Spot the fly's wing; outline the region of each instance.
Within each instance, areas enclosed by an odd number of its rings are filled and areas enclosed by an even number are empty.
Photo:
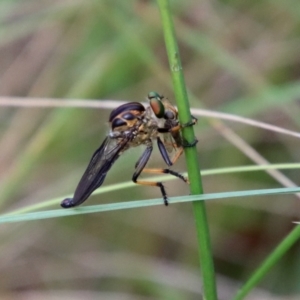
[[[169,153],[172,153],[175,147],[174,146],[175,142],[171,134],[171,133],[167,132],[169,133],[164,133],[163,135],[164,141],[164,145],[166,149]]]
[[[104,141],[100,147],[93,155],[90,162],[77,187],[74,194],[74,198],[68,198],[63,200],[61,204],[62,208],[68,208],[80,205],[91,195],[94,190],[101,186],[108,172],[113,164],[117,159],[124,148],[129,141],[125,139],[121,142],[108,136]]]
[[[176,152],[177,149],[182,147],[182,139],[181,134],[179,130],[177,131],[178,130],[174,131],[166,132],[161,133],[163,134],[163,137],[164,145],[168,153]],[[171,130],[173,128],[178,126],[178,123],[170,120],[166,120],[163,128],[169,130],[167,129]]]

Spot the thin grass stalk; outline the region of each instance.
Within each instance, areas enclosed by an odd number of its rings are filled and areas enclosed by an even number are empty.
[[[270,270],[289,249],[299,240],[300,236],[300,225],[297,225],[291,232],[275,249],[256,270],[254,273],[238,292],[236,296],[232,300],[241,300],[245,298],[253,288],[257,286],[257,285]]]
[[[175,35],[175,31],[171,13],[170,5],[168,0],[157,0],[160,11],[166,47],[170,66],[174,89],[175,98],[179,112],[179,118],[182,125],[191,121],[190,107],[189,105],[182,67],[180,59],[179,51]],[[217,298],[215,276],[209,231],[206,212],[205,203],[201,201],[194,201],[193,205],[198,241],[199,256],[201,265],[203,288],[203,298],[209,300],[216,300]],[[185,148],[185,152],[187,167],[190,183],[191,195],[203,194],[202,182],[200,173],[196,147]],[[189,143],[195,142],[195,137],[193,127],[191,126],[183,129],[183,138]]]
[[[63,197],[58,197],[60,198],[53,199],[43,203],[36,204],[1,215],[0,216],[0,224],[11,222],[16,222],[38,220],[50,218],[92,213],[97,213],[116,210],[146,207],[157,205],[161,205],[161,198],[145,200],[137,200],[125,202],[121,201],[113,203],[88,206],[79,207],[71,210],[64,210],[60,209],[54,210],[48,210],[33,212],[35,211],[60,202]],[[231,198],[238,198],[241,200],[246,197],[262,196],[284,194],[291,194],[300,193],[300,187],[295,188],[284,188],[251,190],[247,191],[238,191],[206,194],[198,195],[196,201],[194,195],[189,195],[169,198],[169,204],[197,201],[210,201]],[[114,187],[120,189],[120,184],[112,185],[107,187],[106,191],[111,190],[115,191]],[[103,192],[102,188],[95,193],[99,194]],[[129,186],[129,182],[122,187]],[[293,243],[295,240],[295,236],[293,236]]]

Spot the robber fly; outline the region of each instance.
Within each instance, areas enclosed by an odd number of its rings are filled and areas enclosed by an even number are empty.
[[[149,169],[145,168],[153,150],[153,140],[156,140],[161,155],[167,165],[172,166],[182,154],[184,145],[180,132],[181,126],[178,120],[178,111],[167,99],[155,92],[150,92],[148,95],[150,106],[146,108],[139,102],[129,102],[118,107],[111,112],[109,119],[109,123],[111,128],[110,132],[101,145],[92,156],[91,160],[76,189],[73,198],[66,198],[61,203],[62,208],[68,208],[78,206],[88,199],[92,192],[101,186],[105,179],[108,172],[114,163],[127,149],[141,145],[146,145],[145,150],[135,165],[135,171],[132,177],[133,182],[139,184],[159,187],[161,191],[165,205],[168,205],[168,200],[165,188],[162,182],[156,182],[137,180],[142,172],[153,173],[165,173],[170,174],[188,183],[187,178],[180,174],[167,168],[163,169]],[[176,152],[172,160],[169,155],[175,148]],[[184,126],[189,126],[195,124],[196,120],[193,116],[192,122]],[[160,137],[163,136],[163,141]]]

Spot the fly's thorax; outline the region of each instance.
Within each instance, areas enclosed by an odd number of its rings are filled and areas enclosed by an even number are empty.
[[[143,121],[139,129],[139,133],[144,135],[145,137],[145,139],[149,139],[156,138],[158,134],[157,128],[158,130],[159,126],[159,120],[153,113],[150,107],[148,107],[145,114],[144,118],[141,120]]]
[[[148,107],[145,112],[142,116],[138,118],[138,120],[135,125],[135,129],[133,133],[134,136],[132,140],[131,138],[130,145],[131,147],[135,147],[144,144],[144,145],[149,143],[152,139],[157,137],[158,132],[157,131],[158,125],[155,119],[152,114],[151,110]]]
[[[158,132],[157,131],[157,124],[154,122],[145,122],[144,118],[140,123],[137,129],[134,133],[134,137],[133,138],[130,142],[130,146],[133,147],[135,147],[144,144],[144,145],[149,143],[152,139],[157,137]]]

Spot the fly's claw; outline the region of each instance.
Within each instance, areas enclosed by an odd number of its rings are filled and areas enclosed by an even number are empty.
[[[181,124],[181,128],[189,127],[190,126],[194,126],[196,123],[197,125],[198,119],[192,115],[191,116],[192,120],[191,120],[188,122],[184,124]]]
[[[188,123],[182,124],[181,123],[181,128],[189,127],[190,126],[195,126],[193,125],[197,124],[198,119],[192,115],[191,114],[192,121],[191,119]],[[194,147],[198,142],[198,141],[196,138],[193,142],[189,142],[185,140],[183,140],[182,145],[183,149],[184,148]]]
[[[185,140],[182,142],[182,146],[183,148],[187,148],[194,147],[198,142],[198,141],[196,138],[193,142],[189,142]]]

